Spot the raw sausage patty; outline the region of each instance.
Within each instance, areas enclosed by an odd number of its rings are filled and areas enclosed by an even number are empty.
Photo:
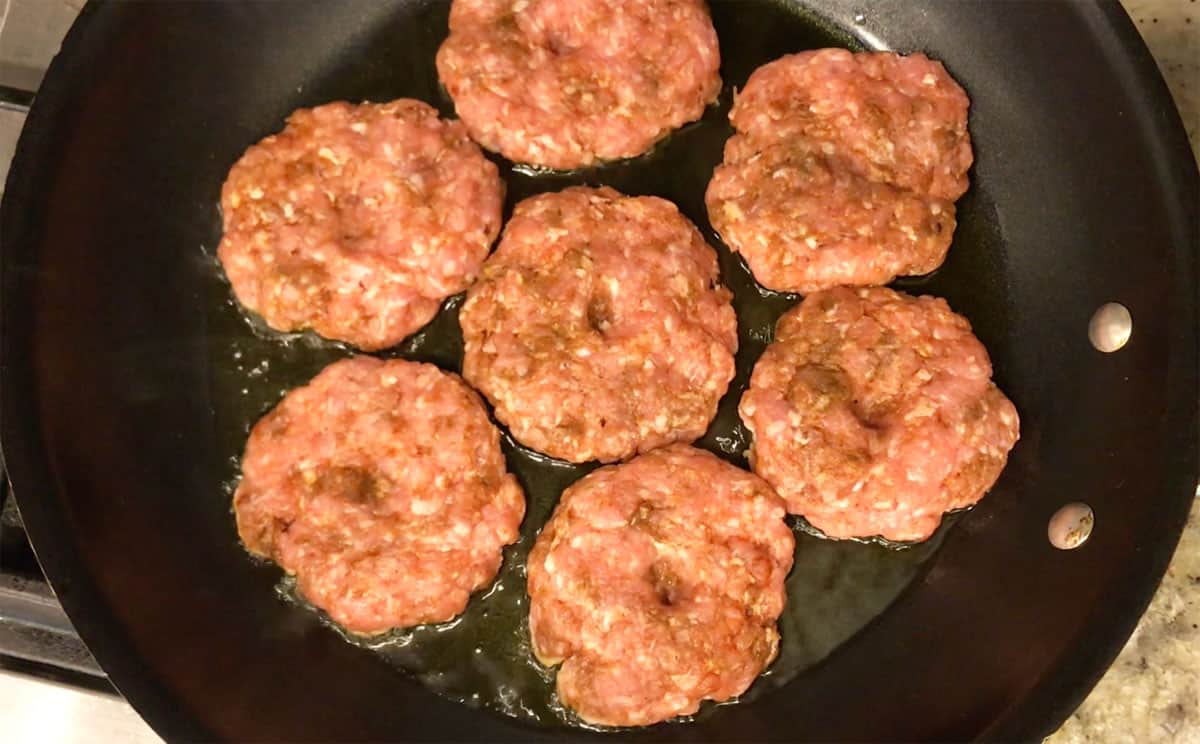
[[[724,241],[742,254],[759,284],[773,289],[796,292],[809,292],[840,285],[886,284],[898,275],[916,275],[931,272],[943,263],[956,225],[953,202],[923,197],[891,185],[868,180],[804,140],[787,140],[745,153],[751,141],[738,134],[726,144],[725,162],[717,169],[705,195],[710,219]]]
[[[672,203],[655,197],[627,197],[611,189],[575,188],[531,198],[518,204],[495,253],[486,262],[479,281],[471,288],[460,315],[465,345],[463,376],[493,403],[496,415],[521,443],[554,457],[575,462],[617,460],[675,441],[692,441],[704,433],[733,374],[737,337],[731,292],[719,285],[716,253]]]
[[[516,541],[525,499],[514,477],[507,473],[496,431],[477,396],[458,377],[426,364],[358,357],[331,364],[308,385],[293,391],[253,427],[242,462],[242,480],[233,497],[239,533],[248,550],[273,560],[296,577],[301,594],[349,631],[368,635],[397,627],[448,621],[463,611],[472,592],[490,582],[500,567],[502,547]]]
[[[546,665],[560,664],[556,684],[560,700],[588,722],[605,725],[644,725],[695,712],[703,699],[725,700],[742,693],[776,656],[779,638],[775,625],[785,603],[784,580],[792,565],[794,539],[784,520],[784,505],[764,481],[707,453],[685,445],[673,445],[594,472],[566,490],[529,556],[530,627],[535,654]]]
[[[944,512],[975,504],[997,479],[1018,436],[1018,415],[1013,405],[990,380],[992,369],[986,350],[971,332],[970,325],[941,299],[909,296],[884,288],[858,289],[840,288],[810,295],[779,320],[775,338],[756,365],[738,410],[754,437],[750,457],[754,471],[771,483],[793,511],[831,538],[880,536],[895,541],[924,540],[936,530]]]
[[[853,53],[843,49],[820,49],[787,56],[756,69],[740,92],[729,117],[736,130],[760,142],[799,138],[832,148],[872,181],[883,182],[921,194],[954,201],[968,189],[967,171],[974,160],[967,125],[969,101],[965,92],[940,63],[919,53],[904,56],[889,52]]]
[[[512,160],[561,170],[641,154],[671,130],[698,118],[720,90],[718,41],[703,1],[648,2],[644,0],[454,0],[450,13],[450,34],[436,56],[439,75],[474,140]]]
[[[741,91],[729,116],[738,133],[726,144],[724,162],[716,170],[705,197],[711,223],[728,245],[743,255],[759,283],[776,290],[809,292],[841,285],[883,284],[898,275],[928,273],[943,262],[955,228],[954,201],[965,191],[972,154],[967,128],[967,96],[940,64],[919,54],[904,57],[890,53],[853,54],[843,49],[825,49],[788,56],[759,68]]]
[[[503,187],[496,168],[468,138],[462,123],[439,120],[434,109],[419,101],[403,99],[384,104],[333,103],[292,113],[284,130],[251,147],[233,167],[221,192],[224,232],[218,253],[238,300],[279,331],[309,330],[369,350],[395,345],[433,319],[443,299],[467,288],[500,230]]]

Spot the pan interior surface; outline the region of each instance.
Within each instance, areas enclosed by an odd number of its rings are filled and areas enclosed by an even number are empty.
[[[3,214],[2,398],[4,454],[41,561],[80,632],[133,705],[168,737],[245,739],[533,739],[589,735],[553,699],[553,674],[531,659],[525,622],[524,557],[563,489],[591,469],[541,458],[505,438],[504,450],[529,499],[520,542],[508,549],[501,574],[458,621],[351,643],[296,597],[276,567],[249,558],[237,541],[229,500],[248,430],[281,396],[352,350],[308,334],[276,335],[238,309],[214,257],[221,230],[216,198],[227,170],[247,146],[281,127],[289,111],[330,101],[419,98],[453,114],[432,65],[450,6],[436,2],[91,5],[86,9],[40,93],[10,178]],[[739,317],[738,373],[702,446],[742,466],[748,437],[736,415],[737,401],[779,315],[799,298],[764,291],[711,232],[702,195],[730,131],[725,118],[734,93],[757,66],[787,53],[826,46],[924,51],[943,61],[972,97],[971,129],[977,158],[948,261],[936,274],[895,282],[904,292],[940,295],[969,320],[993,357],[997,381],[1022,413],[1022,438],[992,493],[975,510],[952,517],[931,542],[906,549],[817,539],[797,527],[796,567],[789,578],[781,657],[736,705],[707,706],[693,720],[620,733],[623,738],[908,739],[1020,738],[1046,733],[1083,696],[1131,630],[1171,553],[1196,482],[1195,169],[1177,120],[1164,120],[1158,101],[1166,92],[1120,12],[1064,3],[989,4],[878,2],[862,14],[831,2],[712,2],[725,86],[718,104],[641,158],[565,174],[528,173],[497,158],[508,187],[506,209],[529,195],[585,183],[671,199],[719,252]],[[455,372],[461,367],[460,297],[450,298],[430,326],[385,355],[428,361]],[[1047,521],[1061,504],[1080,499],[1095,509],[1097,529],[1083,549],[1059,553],[1045,539]],[[1103,356],[1087,342],[1088,318],[1110,300],[1129,307],[1136,331],[1124,350]],[[1110,155],[1098,160],[1076,146],[1085,138]]]
[[[701,119],[665,140],[645,157],[570,173],[541,173],[497,158],[507,189],[506,213],[522,198],[579,184],[607,184],[628,193],[664,196],[679,205],[719,252],[723,279],[734,291],[740,326],[736,377],[701,445],[744,468],[748,434],[735,411],[753,366],[772,335],[777,317],[799,299],[757,286],[743,262],[727,249],[708,226],[703,200],[708,176],[721,160],[724,142],[732,130],[726,122],[734,91],[757,65],[790,51],[831,46],[863,47],[861,42],[789,6],[765,4],[752,10],[717,5],[713,10],[727,72],[723,93]],[[527,554],[564,488],[597,466],[562,463],[523,448],[506,434],[503,445],[510,469],[517,474],[527,495],[527,513],[518,543],[506,550],[504,566],[495,582],[477,593],[462,616],[448,623],[360,638],[327,624],[348,641],[378,654],[446,697],[540,725],[583,725],[554,695],[554,670],[540,666],[531,653],[525,575]],[[935,552],[945,530],[924,544],[911,547],[820,539],[796,523],[797,549],[788,587],[779,658],[742,699],[751,701],[789,681],[849,638],[894,600]],[[355,352],[309,333],[278,335],[238,306],[213,254],[220,237],[218,213],[202,248],[213,260],[204,303],[211,335],[229,341],[213,360],[214,435],[226,466],[225,488],[212,490],[216,510],[226,510],[238,475],[238,459],[252,425],[288,391],[306,383],[325,365]],[[424,361],[461,373],[463,343],[457,317],[462,295],[449,299],[431,325],[384,355]],[[422,33],[404,53],[415,63],[406,70],[410,79],[437,86],[433,61],[441,38]],[[446,28],[449,4],[434,2],[397,22],[396,30]],[[331,93],[331,97],[374,100],[418,96],[428,91],[388,79],[360,95]],[[976,221],[969,216],[963,251],[987,256],[999,252],[996,235],[971,229]],[[395,37],[378,37],[364,49],[361,57],[381,62],[397,50]],[[361,77],[361,62],[356,54],[330,76],[339,84]],[[287,576],[278,582],[276,594],[314,613]],[[442,89],[436,87],[433,100],[447,117],[453,115],[453,105]],[[777,38],[778,52],[747,54],[756,43]],[[697,715],[703,719],[719,706],[708,705]],[[279,578],[278,569],[264,566],[267,577]]]

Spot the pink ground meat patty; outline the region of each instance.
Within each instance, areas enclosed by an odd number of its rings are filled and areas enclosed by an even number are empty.
[[[738,133],[726,144],[724,160],[709,185],[705,199],[711,223],[730,247],[742,254],[760,284],[779,291],[810,292],[842,285],[884,284],[899,275],[929,273],[943,262],[955,228],[954,201],[968,188],[967,173],[973,158],[967,127],[968,98],[940,64],[920,54],[853,53],[840,49],[824,49],[784,57],[757,69],[738,96],[729,116]]]
[[[800,138],[822,145],[853,162],[857,170],[874,181],[883,182],[940,199],[955,201],[968,189],[967,172],[974,158],[967,126],[969,100],[965,92],[940,63],[919,53],[904,56],[889,52],[853,53],[843,49],[821,49],[787,56],[756,69],[738,95],[729,119],[737,131],[762,141]]]
[[[924,540],[935,531],[946,511],[974,505],[996,481],[1018,436],[1019,421],[1015,407],[990,380],[992,369],[986,350],[972,334],[969,324],[941,299],[909,296],[883,288],[859,289],[842,288],[811,294],[779,320],[775,338],[756,365],[738,410],[754,437],[750,457],[754,471],[770,483],[787,502],[789,509],[832,538],[880,536],[895,541]]]
[[[251,432],[242,463],[242,479],[233,499],[239,533],[248,551],[271,559],[296,577],[301,594],[349,631],[368,635],[393,628],[448,621],[462,612],[471,593],[490,582],[501,565],[502,547],[515,541],[524,511],[524,494],[513,476],[507,473],[497,433],[477,396],[458,377],[426,364],[359,357],[332,363],[307,385],[288,394]]]
[[[239,301],[281,332],[310,329],[323,336],[370,350],[395,345],[433,319],[443,299],[463,290],[473,279],[500,229],[503,188],[497,169],[468,138],[462,123],[439,120],[434,109],[419,101],[404,99],[382,104],[333,103],[292,113],[284,130],[251,147],[232,168],[220,195],[225,231],[217,253]]]
[[[672,203],[653,197],[627,197],[613,190],[577,187],[528,199],[518,204],[495,253],[486,262],[479,281],[471,288],[460,315],[465,347],[463,376],[493,403],[497,417],[521,443],[552,456],[573,462],[618,460],[674,441],[693,441],[704,433],[733,374],[737,337],[731,292],[719,285],[716,253]]]
[[[952,202],[922,197],[887,184],[869,181],[802,140],[785,141],[745,153],[739,153],[749,141],[739,134],[727,142],[725,161],[716,171],[705,195],[711,221],[727,244],[736,248],[746,261],[757,281],[768,288],[797,292],[809,292],[840,285],[885,284],[898,275],[925,274],[941,266],[950,245],[955,225],[955,209]]]
[[[705,3],[700,0],[454,0],[450,14],[450,34],[437,55],[438,74],[474,140],[514,161],[561,170],[642,154],[670,131],[700,117],[706,105],[714,101],[720,90],[718,42]]]
[[[784,504],[764,481],[703,451],[684,445],[673,445],[594,472],[566,490],[554,514],[541,533],[529,557],[530,627],[535,654],[545,665],[560,665],[556,687],[561,701],[590,723],[605,725],[644,725],[695,712],[703,699],[725,700],[742,693],[776,656],[779,640],[776,623],[785,603],[784,580],[791,567],[795,540],[784,521]]]

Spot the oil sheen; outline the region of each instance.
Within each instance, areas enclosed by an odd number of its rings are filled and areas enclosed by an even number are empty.
[[[700,229],[719,254],[723,282],[734,292],[739,324],[737,373],[711,427],[697,444],[744,468],[749,437],[735,411],[756,359],[771,340],[776,319],[800,298],[759,288],[740,259],[721,244],[707,221],[703,200],[704,190],[731,131],[726,116],[735,91],[756,67],[787,53],[828,46],[862,47],[856,39],[779,3],[712,3],[713,19],[721,41],[723,93],[700,121],[682,128],[642,157],[568,173],[530,170],[496,159],[508,187],[506,214],[524,197],[577,184],[608,185],[630,194],[654,194],[672,200]],[[474,595],[463,615],[449,623],[403,630],[367,639],[346,634],[298,596],[292,580],[282,577],[277,592],[296,612],[370,653],[382,655],[402,674],[414,675],[433,691],[464,703],[545,726],[584,725],[555,699],[553,670],[541,666],[530,651],[525,565],[527,554],[563,490],[596,466],[559,463],[518,446],[505,433],[504,448],[509,467],[523,485],[528,503],[519,541],[505,550],[504,564],[493,584]],[[930,541],[912,546],[821,539],[795,519],[795,565],[787,581],[788,603],[779,623],[782,638],[779,657],[742,699],[769,695],[852,639],[922,574],[950,525],[952,517]],[[212,267],[207,322],[213,360],[210,382],[216,435],[226,469],[212,496],[227,503],[237,480],[238,461],[251,426],[289,390],[304,384],[328,364],[355,351],[306,333],[278,334],[245,313],[233,299],[213,254],[221,231],[215,204],[212,229],[204,254]],[[455,373],[461,369],[462,341],[458,320],[461,295],[448,299],[437,317],[425,328],[383,356],[428,361]],[[404,96],[426,98],[437,89],[433,59],[440,36],[425,34],[420,57],[429,59],[427,69],[408,69],[402,86],[368,75],[354,91],[328,91],[328,98],[384,100]],[[405,20],[425,28],[445,29],[448,2],[423,4],[418,17]],[[388,60],[394,39],[378,39],[378,58]],[[446,116],[453,110],[443,91],[441,100],[431,100]],[[696,717],[719,715],[721,706],[706,704]],[[238,540],[230,513],[228,539]],[[909,279],[905,288],[919,289],[922,281]]]

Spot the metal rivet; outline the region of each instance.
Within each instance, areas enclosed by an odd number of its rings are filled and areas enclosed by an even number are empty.
[[[1107,303],[1099,308],[1091,318],[1088,331],[1091,343],[1097,350],[1107,353],[1115,352],[1125,346],[1131,337],[1132,329],[1132,319],[1129,310],[1124,306],[1118,303]]]
[[[1077,548],[1087,541],[1094,527],[1094,515],[1092,509],[1086,504],[1079,502],[1072,502],[1060,508],[1052,517],[1049,522],[1047,531],[1049,540],[1054,547],[1064,550]]]

